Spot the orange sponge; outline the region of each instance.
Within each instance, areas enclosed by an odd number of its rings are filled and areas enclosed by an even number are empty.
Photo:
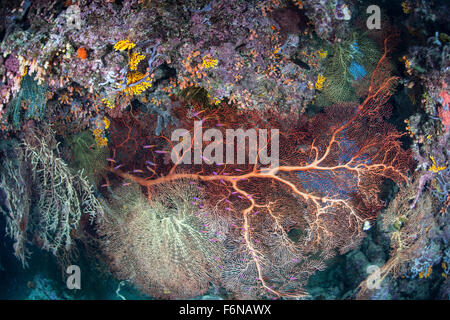
[[[77,57],[81,59],[86,59],[87,57],[87,52],[85,48],[81,47],[77,50]]]

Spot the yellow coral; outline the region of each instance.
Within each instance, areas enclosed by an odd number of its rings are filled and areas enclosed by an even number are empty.
[[[401,3],[403,11],[405,14],[409,14],[411,9],[408,2],[407,1],[405,1]]]
[[[136,44],[131,42],[127,39],[123,40],[121,40],[117,42],[114,46],[114,49],[117,51],[122,51],[131,49],[135,47],[136,45]]]
[[[123,92],[130,95],[139,95],[148,88],[152,86],[152,81],[149,77],[149,79],[143,79],[149,75],[137,72],[137,65],[146,57],[139,52],[134,52],[130,54],[129,63],[129,70],[133,71],[135,72],[128,72],[127,76],[127,81],[125,89],[122,84],[118,89],[122,89]],[[130,50],[136,46],[136,44],[131,42],[127,39],[125,40],[121,40],[116,43],[114,47],[116,51]],[[104,99],[103,101],[111,108],[110,105],[115,106]]]
[[[317,80],[315,84],[315,88],[318,90],[322,90],[323,89],[323,85],[325,80],[325,77],[321,74],[319,74]]]
[[[108,141],[107,138],[102,136],[103,131],[100,129],[98,128],[93,130],[93,134],[94,134],[97,145],[101,147],[106,146]]]
[[[428,268],[426,275],[425,273],[425,278],[427,278],[431,275],[432,271],[432,267],[431,264]]]
[[[427,278],[431,275],[432,271],[432,266],[430,265],[427,270],[425,273],[425,271],[421,271],[419,274],[419,278]]]
[[[109,128],[110,126],[110,120],[107,118],[105,116],[103,121],[105,125],[105,130]]]
[[[145,77],[145,75],[139,72],[131,72],[127,74],[127,85],[135,83],[139,81]]]
[[[145,56],[138,52],[135,52],[131,54],[129,63],[130,69],[131,70],[137,70],[137,66],[141,60],[142,61],[145,57]]]
[[[93,130],[94,137],[95,136],[97,137],[101,136],[102,132],[103,131],[99,128],[97,128]]]
[[[108,142],[107,138],[103,137],[96,137],[96,141],[98,146],[101,147],[105,146],[109,143]]]
[[[328,52],[323,50],[324,49],[321,49],[317,51],[318,55],[323,59],[327,57]]]
[[[26,65],[24,68],[24,72],[22,73],[21,78],[25,77],[28,73],[28,69],[29,69]]]
[[[218,63],[218,61],[217,59],[213,59],[210,55],[208,55],[204,57],[202,63],[202,68],[204,69],[216,67]]]
[[[108,108],[113,109],[115,108],[115,105],[114,100],[106,98],[100,99],[103,100],[101,101],[105,103]]]
[[[147,89],[151,87],[152,85],[151,80],[149,81],[144,81],[138,84],[124,89],[123,92],[129,95],[139,95]]]
[[[447,168],[444,166],[437,166],[437,165],[435,161],[433,156],[430,156],[430,160],[431,159],[433,164],[429,169],[429,171],[436,173],[440,171],[444,170]]]
[[[143,74],[139,72],[131,72],[127,74],[127,86],[128,87],[124,88],[121,86],[118,88],[123,90],[121,91],[125,93],[128,95],[139,95],[143,92],[148,88],[152,87],[152,79],[146,76],[149,74]]]

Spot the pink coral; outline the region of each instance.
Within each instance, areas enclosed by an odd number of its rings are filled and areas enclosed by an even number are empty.
[[[443,85],[442,90],[439,96],[443,99],[442,105],[447,107],[447,109],[450,105],[450,96],[446,89],[447,89],[447,85],[444,81]]]
[[[7,71],[9,71],[13,73],[18,73],[19,71],[20,65],[19,61],[15,56],[11,55],[5,60],[5,61],[4,65]]]
[[[439,116],[441,119],[443,125],[444,125],[446,133],[450,131],[450,110],[448,106],[445,108],[439,108]]]

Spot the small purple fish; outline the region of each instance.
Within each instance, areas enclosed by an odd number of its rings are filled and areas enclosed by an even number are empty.
[[[122,164],[119,165],[114,167],[113,169],[114,171],[118,169],[124,165]]]
[[[145,145],[144,144],[143,149],[147,149],[155,147],[155,145]]]
[[[156,166],[156,164],[150,161],[146,161],[146,164]]]
[[[161,154],[165,154],[169,152],[168,151],[162,150],[155,150],[155,153]]]
[[[192,116],[192,117],[196,117],[197,116],[201,113],[203,112],[203,110],[201,111],[195,112]]]
[[[110,162],[117,162],[115,160],[111,158],[107,158],[106,160]]]

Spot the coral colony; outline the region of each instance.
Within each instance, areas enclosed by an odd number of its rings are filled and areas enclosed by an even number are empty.
[[[217,1],[111,0],[0,1],[0,229],[3,241],[0,251],[0,299],[251,299],[448,299],[450,295],[449,153],[450,121],[450,39],[448,1],[404,0],[384,5],[354,0],[225,0]]]

